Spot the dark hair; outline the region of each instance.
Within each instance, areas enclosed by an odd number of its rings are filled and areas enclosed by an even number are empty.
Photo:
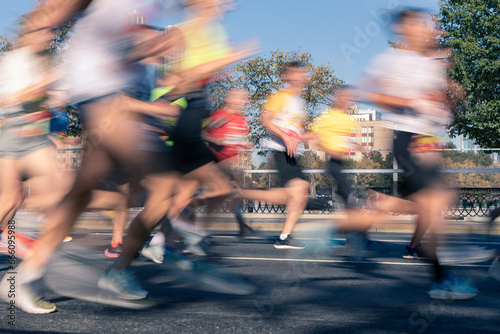
[[[349,90],[357,88],[353,85],[349,84],[341,84],[336,88],[338,89]]]
[[[393,24],[401,24],[409,17],[421,14],[427,13],[430,12],[423,9],[424,8],[411,7],[407,7],[395,13],[393,17]]]
[[[303,68],[304,66],[305,65],[301,62],[297,61],[291,61],[287,63],[286,63],[283,68],[284,71],[288,70],[290,68]]]

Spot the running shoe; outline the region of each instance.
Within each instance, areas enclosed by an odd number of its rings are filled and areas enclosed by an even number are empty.
[[[110,244],[105,250],[104,253],[106,257],[111,258],[115,258],[119,257],[123,249],[123,245],[120,241],[120,243],[118,243],[116,247],[114,247]]]
[[[295,239],[293,238],[291,234],[289,234],[283,241],[279,236],[277,239],[274,245],[275,250],[276,249],[302,249],[306,248],[306,245],[299,242]]]
[[[159,264],[163,263],[164,257],[164,252],[165,254],[164,248],[165,244],[164,243],[160,243],[153,246],[146,246],[142,249],[141,254],[147,258],[158,264]]]
[[[496,250],[486,249],[482,247],[474,246],[465,246],[463,247],[456,247],[452,248],[448,247],[447,248],[441,247],[437,249],[437,256],[440,264],[458,264],[473,263],[484,262],[489,260],[495,256]]]
[[[471,279],[460,279],[456,276],[448,272],[446,279],[439,283],[435,282],[432,286],[428,296],[432,299],[449,300],[465,300],[470,299],[476,296],[479,292],[477,288],[474,284]]]
[[[63,242],[67,243],[65,242],[70,242],[74,239],[70,236],[66,236],[63,241]]]
[[[429,259],[429,258],[426,254],[424,249],[421,245],[415,246],[417,247],[412,247],[408,245],[405,250],[403,256],[403,258],[408,259]]]
[[[117,294],[121,299],[130,300],[138,300],[147,298],[149,295],[149,293],[141,288],[134,275],[131,269],[116,270],[108,268],[98,282],[98,287],[104,290],[108,290],[113,292]]]
[[[0,298],[8,303],[15,302],[15,306],[27,313],[34,314],[46,314],[54,312],[57,310],[55,304],[42,300],[33,290],[30,286],[31,281],[23,282],[21,280],[22,270],[19,270],[17,274],[12,274],[7,272],[0,283]],[[14,284],[15,297],[11,296],[10,289]]]
[[[250,227],[250,226],[246,224],[242,224],[240,228],[239,237],[241,239],[252,237],[255,235],[255,230]]]

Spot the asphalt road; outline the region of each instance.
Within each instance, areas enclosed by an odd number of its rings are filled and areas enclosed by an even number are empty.
[[[143,258],[135,260],[137,274],[144,288],[149,291],[156,306],[146,310],[131,310],[64,297],[47,290],[45,297],[58,305],[58,312],[47,315],[32,315],[17,311],[15,327],[8,325],[6,303],[0,302],[0,333],[244,333],[500,333],[500,284],[486,274],[490,262],[450,267],[455,274],[472,276],[481,293],[470,301],[432,301],[426,296],[431,284],[431,267],[423,261],[404,260],[401,256],[410,235],[404,234],[374,233],[370,236],[374,241],[361,264],[352,262],[345,247],[340,245],[333,256],[320,260],[310,257],[290,262],[288,252],[276,250],[272,247],[274,232],[260,232],[259,237],[241,242],[230,232],[219,232],[213,237],[214,245],[210,248],[214,262],[226,266],[226,270],[239,275],[259,288],[255,294],[245,296],[222,294],[201,290],[195,285],[176,279],[172,272]],[[110,229],[93,230],[80,228],[73,233],[74,240],[60,249],[62,253],[81,249],[87,265],[103,270],[110,262],[102,252],[111,238]],[[453,235],[455,245],[476,244],[500,249],[500,237],[469,236]],[[53,287],[77,283],[86,278],[69,268],[64,274],[49,275]],[[0,277],[8,269],[7,257],[0,254]],[[69,280],[64,275],[74,275],[74,281]]]

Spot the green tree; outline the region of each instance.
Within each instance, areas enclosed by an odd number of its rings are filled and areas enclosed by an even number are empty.
[[[60,48],[70,35],[70,31],[77,21],[78,21],[79,17],[78,16],[73,18],[54,30],[54,36],[47,51],[49,55],[54,55]],[[15,40],[4,35],[0,35],[0,56],[4,53],[9,51],[13,49],[14,44]],[[25,14],[20,17],[17,38],[18,38],[27,31],[25,28],[28,21],[28,15]],[[36,11],[37,10],[44,7],[46,0],[38,0],[38,3],[36,7]]]
[[[280,183],[278,174],[273,173],[269,174],[270,173],[256,173],[252,175],[252,187],[257,188],[262,188],[279,187]],[[276,164],[274,160],[269,160],[269,161],[261,163],[257,169],[260,170],[276,170],[277,168]]]
[[[456,120],[451,129],[451,133],[457,135],[463,134],[474,140],[479,146],[494,148],[500,147],[500,123],[497,118],[500,110],[500,2],[496,0],[439,0],[440,9],[437,19],[438,24],[443,31],[442,42],[443,46],[448,47],[453,51],[449,73],[450,78],[461,84],[466,92],[466,98],[456,107]]]

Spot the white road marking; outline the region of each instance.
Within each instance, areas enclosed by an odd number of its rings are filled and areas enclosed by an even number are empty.
[[[458,244],[485,245],[500,245],[500,242],[468,241],[459,241],[449,240],[448,243]],[[372,238],[369,240],[376,242],[387,242],[407,244],[409,240],[384,239],[378,239]],[[236,236],[223,236],[215,235],[210,238],[233,239],[238,237]],[[251,237],[247,240],[266,240],[269,238],[261,237]],[[312,238],[296,238],[296,240],[315,240]],[[333,240],[338,241],[345,241],[345,238],[333,238]]]
[[[256,261],[293,262],[333,263],[349,263],[372,264],[392,265],[411,266],[431,266],[431,263],[423,262],[400,262],[378,261],[359,261],[359,262],[347,260],[333,260],[311,259],[297,259],[275,258],[248,257],[215,257],[216,259]],[[490,265],[463,264],[455,264],[449,266],[460,267],[490,268]]]

